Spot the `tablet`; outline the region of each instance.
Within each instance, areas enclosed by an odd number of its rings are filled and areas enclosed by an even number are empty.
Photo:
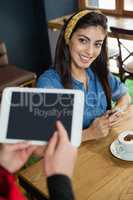
[[[63,124],[67,131],[69,139],[74,146],[79,146],[81,141],[82,127],[83,119],[84,97],[83,92],[79,90],[63,89],[51,89],[27,88],[13,87],[9,87],[4,90],[2,96],[0,115],[0,143],[15,143],[21,141],[29,140],[33,144],[41,145],[47,143],[55,130],[55,124],[57,120],[60,120]]]

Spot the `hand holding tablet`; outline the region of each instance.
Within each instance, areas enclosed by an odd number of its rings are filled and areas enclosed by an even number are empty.
[[[18,88],[12,87],[14,88],[6,88],[3,93],[2,97],[0,119],[0,142],[13,143],[20,141],[30,140],[32,144],[44,144],[48,142],[55,130],[55,124],[57,120],[61,121],[66,129],[70,140],[73,145],[79,146],[81,141],[82,125],[83,118],[84,96],[83,92],[78,90],[54,89],[48,89],[26,88]]]

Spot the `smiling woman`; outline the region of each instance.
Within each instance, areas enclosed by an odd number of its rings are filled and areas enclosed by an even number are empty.
[[[79,81],[83,82],[85,88],[87,88],[87,79],[88,79],[85,74],[85,69],[87,69],[90,65],[99,55],[101,51],[102,45],[106,35],[105,31],[102,30],[104,29],[100,26],[94,27],[96,26],[91,26],[85,29],[78,29],[73,36],[72,35],[71,41],[69,44],[69,49],[71,57],[71,72],[74,78],[79,80]]]
[[[107,19],[105,15],[98,11],[91,11],[86,9],[78,12],[69,18],[64,25],[62,29],[57,43],[54,66],[43,74],[40,77],[37,84],[37,87],[48,88],[69,88],[81,90],[84,92],[85,96],[84,109],[83,132],[83,140],[95,139],[107,136],[113,123],[117,123],[118,119],[115,116],[111,115],[111,120],[109,117],[109,112],[107,111],[111,109],[111,101],[113,100],[117,105],[117,109],[124,107],[130,103],[130,100],[125,85],[115,78],[108,70],[108,64],[106,43],[107,37]],[[113,107],[113,112],[115,109]]]

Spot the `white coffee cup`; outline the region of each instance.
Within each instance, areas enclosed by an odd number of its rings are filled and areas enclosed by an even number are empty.
[[[118,140],[119,144],[117,148],[117,149],[119,152],[120,153],[133,153],[133,131],[125,131],[121,133],[120,133],[118,137]]]

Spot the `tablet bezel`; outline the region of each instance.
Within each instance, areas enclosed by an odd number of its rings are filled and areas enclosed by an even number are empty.
[[[18,139],[10,139],[6,138],[7,134],[7,132],[9,117],[11,101],[12,93],[14,92],[18,92],[23,93],[21,92],[44,93],[48,93],[67,94],[74,94],[73,114],[72,119],[71,137],[70,140],[73,145],[77,147],[79,146],[81,142],[82,128],[83,119],[84,101],[84,94],[83,92],[79,90],[67,89],[58,89],[50,88],[52,89],[38,88],[30,88],[22,87],[24,88],[16,87],[9,87],[3,90],[1,105],[0,120],[0,142],[3,143],[14,143],[23,141],[27,141],[26,140]],[[33,141],[30,141],[32,144],[39,145],[47,144],[47,141],[31,140]]]

